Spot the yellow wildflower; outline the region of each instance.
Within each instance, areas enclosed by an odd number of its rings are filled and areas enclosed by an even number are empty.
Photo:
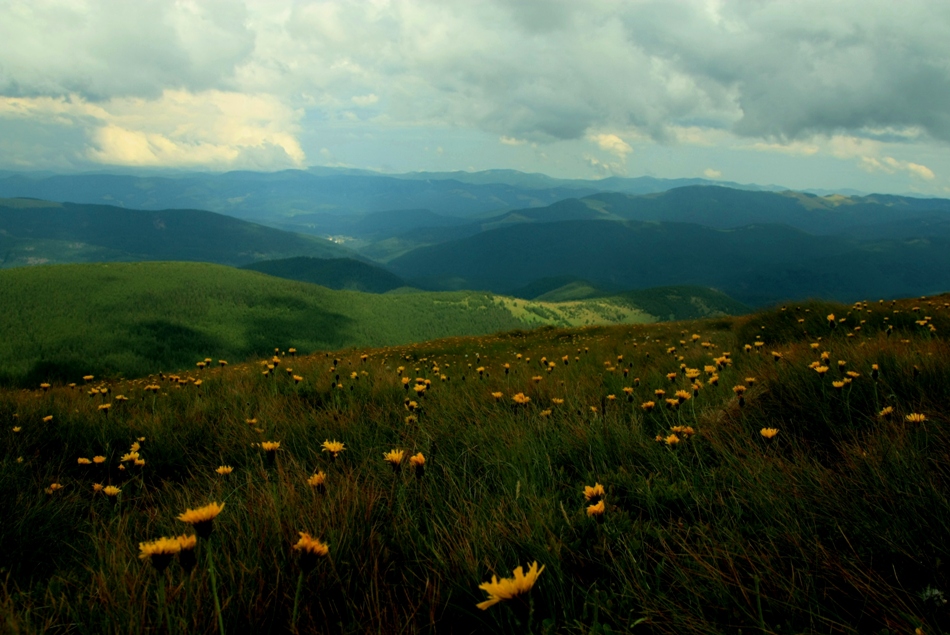
[[[498,579],[494,574],[491,582],[482,583],[479,588],[485,591],[489,596],[487,600],[478,604],[477,607],[484,610],[502,601],[512,599],[531,590],[545,566],[538,567],[538,563],[534,562],[529,569],[528,574],[524,573],[522,565],[513,571],[514,577]]]

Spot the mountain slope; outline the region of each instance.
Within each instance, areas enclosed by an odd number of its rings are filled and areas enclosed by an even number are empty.
[[[239,220],[229,216],[198,210],[139,211],[103,205],[86,205],[19,199],[0,199],[0,268],[32,264],[99,261],[178,260],[218,262],[222,264],[239,265],[263,259],[296,256],[338,257],[350,255],[349,250],[324,239],[287,232]]]
[[[315,284],[337,290],[347,290],[374,293],[383,293],[406,285],[401,278],[382,268],[352,259],[324,259],[304,257],[287,259],[263,261],[246,265],[242,268],[282,278]]]
[[[599,287],[635,289],[674,284],[694,284],[720,289],[743,303],[757,305],[813,296],[847,300],[927,294],[950,288],[950,241],[946,239],[862,242],[833,236],[815,236],[781,225],[757,225],[725,230],[684,223],[588,221],[565,221],[504,227],[448,243],[418,249],[390,262],[391,269],[415,285],[427,288],[477,288],[498,291],[522,287],[537,279],[558,276],[578,276]]]
[[[311,284],[285,280],[250,271],[204,263],[140,262],[46,266],[0,270],[0,383],[39,382],[56,378],[74,382],[85,375],[136,375],[194,367],[195,362],[209,356],[237,361],[293,346],[304,352],[356,346],[384,346],[451,336],[483,334],[546,325],[556,326],[654,322],[658,320],[744,312],[745,307],[708,289],[659,289],[655,299],[622,297],[563,303],[540,303],[476,292],[376,294],[332,290]],[[637,303],[666,302],[658,315],[650,314]]]

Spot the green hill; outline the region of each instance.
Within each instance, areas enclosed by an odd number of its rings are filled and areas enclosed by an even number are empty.
[[[105,205],[84,205],[69,203],[54,203],[30,199],[0,199],[0,268],[30,265],[81,262],[162,260],[202,261],[233,265],[241,265],[260,260],[295,256],[340,257],[350,255],[349,250],[321,238],[288,232],[244,221],[225,215],[193,209],[173,209],[157,211],[132,210]]]
[[[236,361],[294,346],[303,352],[357,346],[385,346],[448,336],[484,334],[528,327],[651,322],[672,317],[694,317],[698,306],[706,306],[705,316],[741,312],[744,307],[707,289],[691,290],[672,311],[665,303],[656,315],[642,309],[629,297],[605,298],[563,303],[538,303],[472,291],[375,294],[334,290],[248,271],[204,263],[146,262],[31,267],[0,270],[0,383],[34,383],[56,379],[74,381],[89,373],[99,376],[123,375],[130,376],[193,367],[196,362],[210,356]]]
[[[244,266],[243,268],[277,277],[320,285],[332,289],[358,291],[373,293],[384,293],[405,286],[405,281],[383,268],[349,258],[327,259],[304,257],[287,259],[263,261]]]

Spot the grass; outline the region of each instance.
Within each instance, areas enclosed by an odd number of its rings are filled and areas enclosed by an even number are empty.
[[[207,263],[151,262],[69,265],[0,270],[0,384],[30,386],[49,381],[77,382],[86,374],[128,377],[192,367],[196,360],[211,356],[237,362],[295,345],[302,353],[353,346],[384,346],[457,335],[482,335],[504,330],[548,324],[607,323],[656,320],[655,316],[632,309],[629,298],[563,304],[518,302],[517,312],[510,300],[481,292],[369,294],[335,290]],[[706,300],[709,312],[732,312],[743,307],[727,298],[704,289],[687,289],[674,308],[665,307],[663,317],[695,315],[694,296]]]
[[[217,632],[216,600],[225,631],[336,633],[486,632],[605,633],[939,633],[950,629],[946,605],[950,474],[946,404],[950,398],[950,296],[847,307],[811,302],[737,318],[662,324],[538,330],[297,357],[283,352],[274,360],[123,381],[0,391],[4,441],[0,455],[1,620],[8,632],[164,632]],[[175,562],[162,574],[137,558],[138,542],[189,532],[176,515],[214,500],[225,504],[209,539],[199,539],[199,565],[188,574]],[[545,567],[530,593],[479,611],[480,584],[536,562]],[[294,608],[303,563],[293,548],[302,531],[327,542],[330,554],[303,576],[296,619]],[[382,456],[394,448],[427,457],[421,478],[407,465],[395,473]],[[589,515],[583,489],[599,482],[606,489],[603,523]],[[117,504],[92,491],[95,482],[121,486]],[[119,461],[139,438],[144,467]],[[326,439],[346,443],[337,460],[321,447]],[[306,483],[318,469],[327,474],[324,492]],[[823,376],[810,366],[826,353],[831,367]],[[678,389],[690,397],[673,408],[665,403]],[[103,466],[76,463],[99,453],[107,458]],[[666,441],[675,426],[689,427],[674,444]],[[214,553],[217,594],[205,562]],[[280,441],[272,459],[257,444]],[[770,426],[780,431],[770,440],[759,433]],[[215,473],[220,464],[235,468],[229,476]],[[517,392],[531,398],[525,406],[514,402]],[[697,368],[700,388],[686,375]],[[733,386],[746,386],[741,403]]]

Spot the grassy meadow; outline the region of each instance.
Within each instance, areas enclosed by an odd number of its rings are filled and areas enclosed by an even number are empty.
[[[676,323],[519,331],[476,338],[455,338],[387,348],[353,348],[301,357],[281,342],[259,362],[209,366],[136,379],[0,390],[0,624],[11,633],[241,633],[402,633],[947,633],[950,442],[946,406],[950,399],[950,296],[850,306],[806,302],[742,317]],[[140,559],[140,543],[205,531],[176,517],[211,503],[225,505],[194,550],[185,549],[161,572],[162,556]],[[514,589],[521,593],[480,610],[488,596],[479,586],[536,562],[544,570]],[[302,531],[323,542],[328,553],[308,556],[295,549]],[[398,469],[383,458],[393,450],[405,452]],[[344,443],[336,458],[323,444]],[[424,470],[409,461],[422,453]]]
[[[479,335],[532,326],[640,322],[741,312],[746,308],[727,297],[707,289],[686,287],[642,291],[629,295],[566,303],[534,302],[504,298],[483,292],[412,292],[377,294],[330,290],[323,287],[214,264],[181,262],[143,262],[62,265],[0,270],[0,384],[30,386],[49,381],[75,382],[85,375],[131,377],[192,367],[195,360],[210,355],[236,362],[266,354],[274,348],[295,346],[302,352],[357,346],[385,346],[458,335]]]

